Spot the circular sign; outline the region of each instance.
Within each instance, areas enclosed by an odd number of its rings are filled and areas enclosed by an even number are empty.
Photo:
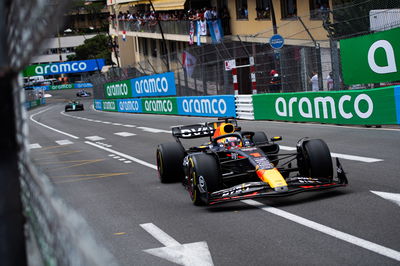
[[[281,35],[277,34],[276,34],[272,36],[269,41],[270,46],[274,49],[279,49],[283,47],[284,43],[284,39]]]

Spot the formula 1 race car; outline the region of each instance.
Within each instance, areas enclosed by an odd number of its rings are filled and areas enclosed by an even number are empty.
[[[227,118],[222,121],[176,127],[172,128],[172,134],[176,141],[158,145],[156,155],[159,177],[162,183],[181,181],[189,193],[192,202],[196,205],[211,205],[224,202],[261,197],[274,196],[285,196],[301,192],[327,189],[344,186],[348,184],[347,178],[338,159],[336,159],[336,177],[334,173],[332,159],[328,146],[322,139],[316,139],[302,138],[297,142],[296,151],[291,153],[281,153],[279,145],[274,142],[282,140],[282,136],[272,137],[270,140],[264,132],[242,131],[234,118]],[[209,136],[209,143],[184,149],[181,139],[191,139]]]
[[[78,97],[90,97],[91,95],[91,93],[84,90],[81,90],[77,92],[76,95]]]
[[[83,104],[78,102],[79,101],[70,101],[65,107],[65,112],[72,111],[82,111],[84,110],[84,106]]]

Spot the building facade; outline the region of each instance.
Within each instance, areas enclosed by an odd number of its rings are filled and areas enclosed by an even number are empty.
[[[282,92],[310,90],[310,80],[312,71],[319,71],[321,76],[324,80],[321,89],[326,88],[325,78],[331,70],[331,59],[328,35],[322,24],[324,15],[329,16],[329,11],[332,6],[331,0],[214,0],[207,1],[186,0],[152,0],[153,9],[148,1],[108,0],[107,4],[111,15],[110,24],[110,33],[116,40],[118,47],[115,51],[113,60],[123,67],[135,67],[143,70],[151,68],[153,72],[162,72],[171,69],[184,68],[182,55],[186,52],[196,57],[197,64],[202,63],[206,64],[212,60],[208,56],[219,58],[217,70],[208,70],[211,66],[207,65],[201,68],[203,79],[208,77],[210,73],[218,72],[218,83],[224,82],[224,86],[232,87],[231,75],[225,73],[223,62],[229,59],[236,59],[236,65],[249,65],[250,56],[254,58],[257,92],[268,92],[268,74],[273,68],[282,74]],[[196,16],[189,18],[188,13],[202,13],[201,9],[214,7],[218,11],[224,33],[223,48],[218,48],[222,44],[217,44],[212,47],[213,40],[210,35],[200,36],[199,47],[195,29],[192,40],[194,44],[190,44],[191,21],[196,20]],[[238,68],[239,87],[242,93],[251,93],[252,80],[250,67]],[[277,33],[284,38],[284,48],[275,50],[269,44],[270,38]],[[152,16],[153,10],[159,15],[159,22],[144,21],[143,16]],[[208,81],[202,82],[204,87]],[[195,76],[199,74],[195,70]]]

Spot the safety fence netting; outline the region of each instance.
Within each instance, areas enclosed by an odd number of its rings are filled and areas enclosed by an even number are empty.
[[[32,265],[116,265],[115,259],[100,243],[96,241],[92,230],[82,216],[66,204],[56,192],[48,177],[39,171],[33,163],[28,148],[28,114],[24,106],[25,98],[32,99],[37,96],[25,92],[22,87],[22,79],[19,74],[38,51],[43,40],[56,30],[57,25],[61,25],[63,15],[68,6],[69,1],[59,0],[33,0],[29,1],[17,0],[1,1],[0,10],[4,20],[0,25],[2,64],[1,73],[3,78],[8,78],[12,86],[2,89],[12,91],[13,104],[15,117],[16,138],[18,155],[18,177],[21,187],[20,187],[23,209],[25,237],[26,243],[19,243],[13,246],[26,246],[27,259],[25,263],[20,259],[20,263]],[[10,254],[10,259],[0,260],[6,263],[19,260]],[[2,245],[7,245],[7,239],[2,239]],[[13,239],[9,244],[17,240]]]
[[[255,76],[255,86],[257,93],[272,92],[287,92],[310,91],[312,86],[310,80],[315,71],[323,81],[319,89],[328,90],[338,90],[358,88],[374,88],[378,84],[361,84],[355,87],[345,85],[343,81],[340,57],[339,41],[345,39],[394,28],[400,26],[400,2],[396,0],[334,0],[331,6],[327,6],[301,16],[295,16],[291,19],[279,24],[278,32],[294,32],[289,35],[285,35],[285,45],[279,50],[273,49],[265,40],[274,33],[272,28],[250,35],[226,35],[220,43],[214,44],[188,45],[188,43],[181,44],[168,40],[158,46],[144,38],[139,38],[139,44],[140,61],[128,67],[120,68],[115,67],[107,73],[92,75],[92,81],[95,85],[95,97],[103,98],[103,83],[127,79],[169,71],[174,71],[178,96],[230,94],[234,93],[232,70],[225,70],[225,61],[235,59],[237,67],[249,65],[250,57],[254,58]],[[252,94],[252,75],[250,67],[238,67],[237,74],[240,94]],[[277,71],[280,76],[280,85],[278,90],[271,86],[271,70]],[[305,21],[316,21],[313,27],[307,27],[301,23]],[[324,39],[317,38],[319,32],[324,32]],[[164,24],[168,32],[168,23],[160,21],[161,27]],[[297,32],[290,31],[289,28],[300,28]],[[127,31],[137,31],[133,28],[123,29]]]

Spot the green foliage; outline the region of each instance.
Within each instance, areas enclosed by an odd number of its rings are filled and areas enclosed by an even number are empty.
[[[86,39],[83,44],[75,48],[75,55],[71,55],[67,57],[68,61],[84,60],[93,59],[103,58],[106,60],[106,64],[109,65],[111,64],[111,53],[109,45],[109,36],[101,34],[89,39]]]

